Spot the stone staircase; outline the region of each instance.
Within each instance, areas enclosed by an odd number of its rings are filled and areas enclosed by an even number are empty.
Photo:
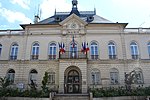
[[[54,98],[51,100],[91,100],[89,98],[89,94],[55,94]]]

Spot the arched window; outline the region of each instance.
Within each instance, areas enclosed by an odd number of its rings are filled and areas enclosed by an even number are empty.
[[[48,83],[51,84],[55,84],[55,72],[51,72],[53,71],[49,72],[48,73]]]
[[[114,68],[110,70],[110,83],[113,84],[118,84],[119,82],[119,73],[117,69]]]
[[[112,42],[111,41],[108,45],[109,57],[111,59],[116,59],[116,47],[114,43]]]
[[[150,58],[150,41],[147,45],[148,47],[148,52]]]
[[[30,71],[29,76],[29,84],[34,83],[36,83],[37,80],[37,76],[38,72],[34,69]]]
[[[92,42],[91,45],[91,50],[90,48],[91,54],[91,59],[98,59],[98,44],[96,42]]]
[[[137,84],[143,84],[144,83],[143,74],[141,69],[135,69],[136,75],[137,81],[136,79]]]
[[[70,45],[70,58],[77,58],[78,56],[77,57],[78,54],[77,49],[78,51],[77,46],[78,45],[74,42],[73,41]]]
[[[49,46],[49,59],[56,59],[56,44],[55,43],[51,43]]]
[[[38,43],[34,43],[32,46],[32,52],[31,56],[32,60],[37,60],[39,56],[39,44]]]
[[[2,44],[0,44],[0,55],[1,57],[2,49]]]
[[[137,44],[134,42],[133,42],[130,44],[131,52],[132,59],[138,59],[139,57],[139,53]]]
[[[10,69],[7,73],[6,78],[7,76],[7,79],[12,83],[10,84],[14,83],[15,77],[15,71],[12,69]]]
[[[100,84],[101,81],[100,76],[100,71],[97,69],[93,69],[91,72],[91,82],[94,86],[96,84]]]
[[[10,59],[11,60],[16,60],[17,59],[18,51],[18,44],[14,44],[11,46]]]

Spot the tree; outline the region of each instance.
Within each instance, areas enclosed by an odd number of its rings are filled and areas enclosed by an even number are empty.
[[[42,81],[42,86],[41,86],[43,91],[45,92],[48,91],[48,86],[47,88],[48,80],[48,73],[46,71]]]
[[[130,74],[125,73],[125,85],[127,90],[131,91],[131,85],[137,83],[138,79],[139,73],[134,70],[129,73]]]
[[[4,77],[5,78],[0,77],[0,87],[1,85],[2,89],[6,89],[11,83],[8,78]]]

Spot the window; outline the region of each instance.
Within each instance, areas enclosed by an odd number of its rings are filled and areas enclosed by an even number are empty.
[[[133,42],[130,44],[131,52],[132,59],[138,59],[139,58],[138,55],[139,57],[138,47],[136,43],[134,42]]]
[[[29,84],[33,82],[36,83],[37,79],[37,76],[38,72],[34,69],[30,71],[29,76]]]
[[[10,84],[14,83],[15,75],[15,71],[12,69],[10,69],[7,73],[6,78],[7,76],[7,79],[12,83]]]
[[[51,84],[55,84],[55,72],[48,72],[48,83]]]
[[[31,56],[32,60],[37,60],[39,56],[39,44],[38,43],[34,43],[32,47],[32,55]]]
[[[97,43],[93,42],[91,44],[91,50],[90,48],[91,52],[91,59],[98,59],[98,47]]]
[[[18,49],[18,44],[14,44],[11,46],[10,59],[11,60],[16,60],[17,59]]]
[[[111,41],[108,45],[109,57],[109,59],[116,59],[116,47],[114,43],[112,42]]]
[[[113,84],[118,84],[119,82],[119,73],[117,69],[111,69],[110,74],[110,83]]]
[[[96,69],[93,69],[91,72],[91,80],[92,84],[100,84],[100,71]]]
[[[73,42],[73,43],[70,44],[70,58],[77,58],[77,44]]]
[[[1,57],[2,49],[2,45],[0,43],[0,55]]]
[[[49,46],[49,59],[56,59],[56,44],[55,43],[51,43]]]
[[[136,72],[137,84],[141,84],[144,83],[143,74],[141,69],[136,69],[135,72]]]
[[[148,44],[148,52],[150,58],[150,41]]]

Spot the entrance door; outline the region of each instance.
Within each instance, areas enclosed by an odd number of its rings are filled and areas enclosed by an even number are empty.
[[[81,91],[80,86],[81,85],[79,73],[75,70],[70,70],[72,71],[69,71],[68,75],[66,81],[67,79],[67,84],[66,82],[67,88],[66,86],[67,90],[66,92],[69,93],[80,93],[80,89]]]

